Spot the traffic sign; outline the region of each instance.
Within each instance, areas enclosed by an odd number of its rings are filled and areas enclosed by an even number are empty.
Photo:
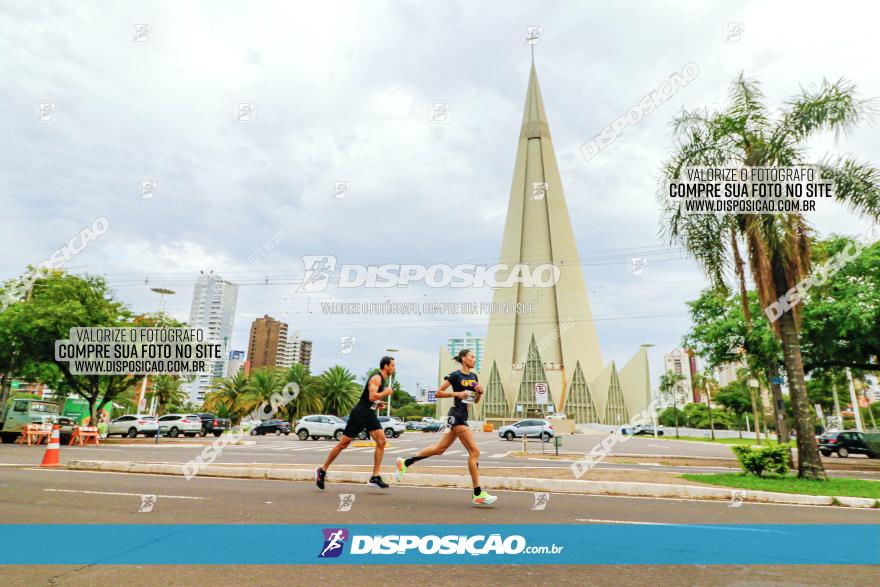
[[[535,384],[535,400],[538,405],[543,405],[548,403],[549,389],[547,383],[540,382]]]

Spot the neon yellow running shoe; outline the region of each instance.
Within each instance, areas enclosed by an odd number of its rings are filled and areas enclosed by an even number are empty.
[[[497,500],[497,497],[489,494],[483,489],[480,494],[472,496],[472,503],[475,505],[489,505],[493,503]]]
[[[398,457],[396,460],[396,467],[394,475],[397,482],[401,482],[403,477],[407,470],[407,466],[405,464],[405,459]]]

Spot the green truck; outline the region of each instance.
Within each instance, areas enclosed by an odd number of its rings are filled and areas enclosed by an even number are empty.
[[[63,410],[59,414],[59,402],[52,400],[46,400],[19,398],[10,398],[5,413],[0,413],[0,442],[14,442],[21,433],[24,427],[29,424],[59,423],[62,440],[68,438],[73,434],[75,426],[81,423],[84,418],[88,416],[88,403],[81,399],[69,398],[64,401]]]

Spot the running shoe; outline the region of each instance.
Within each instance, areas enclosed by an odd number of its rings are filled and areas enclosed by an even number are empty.
[[[489,505],[493,503],[497,500],[497,497],[489,494],[483,489],[480,494],[472,496],[472,503],[475,505]]]
[[[407,467],[405,463],[405,459],[399,456],[396,461],[396,467],[394,475],[397,482],[401,482],[403,477],[407,470]]]
[[[374,487],[382,489],[386,489],[390,486],[382,480],[381,476],[375,476],[371,477],[367,484],[370,487]]]
[[[316,484],[319,489],[323,490],[325,487],[325,483],[326,471],[322,467],[318,467],[315,471]]]

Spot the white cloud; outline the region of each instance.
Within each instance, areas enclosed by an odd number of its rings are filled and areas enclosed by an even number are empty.
[[[437,348],[451,335],[484,330],[485,325],[452,321],[324,320],[314,312],[318,299],[293,295],[291,281],[302,272],[302,254],[335,254],[344,262],[492,262],[498,257],[528,72],[527,26],[544,26],[544,37],[534,49],[542,90],[595,316],[679,313],[672,317],[597,322],[606,359],[622,363],[645,341],[655,343],[655,376],[661,353],[677,344],[688,319],[683,302],[696,296],[703,278],[690,261],[654,260],[643,282],[628,275],[631,248],[658,246],[655,179],[672,143],[667,121],[682,107],[706,106],[723,101],[729,80],[740,70],[763,80],[769,104],[778,104],[803,86],[844,75],[856,82],[864,96],[880,96],[874,41],[878,9],[871,3],[851,3],[830,12],[822,2],[801,2],[797,8],[749,1],[730,8],[670,2],[597,4],[471,3],[182,3],[169,1],[138,5],[103,3],[8,4],[0,8],[0,72],[9,83],[0,96],[2,217],[0,275],[5,278],[42,259],[97,216],[108,216],[113,228],[74,262],[77,270],[106,274],[123,299],[142,311],[155,308],[155,297],[136,280],[162,280],[178,292],[167,305],[179,318],[188,316],[191,287],[200,269],[211,269],[242,284],[234,345],[245,349],[249,319],[269,312],[315,340],[315,368],[343,360],[359,375],[391,344],[402,349],[401,377],[408,386],[433,384]],[[700,64],[700,76],[587,164],[576,149],[690,60]],[[870,162],[880,160],[880,138],[867,124],[835,142],[826,137],[810,145],[815,158],[829,150],[854,152]],[[818,231],[856,232],[863,224],[843,209],[812,220]],[[258,265],[247,264],[248,254],[281,228],[288,238]],[[47,99],[58,106],[55,123],[36,123],[34,105]],[[431,103],[449,102],[451,119],[442,125],[426,121]],[[232,118],[237,102],[254,103],[257,121],[241,124]],[[358,336],[353,355],[336,355],[339,334]],[[744,22],[743,42],[725,43],[728,22]],[[331,200],[334,180],[351,181],[350,196]],[[156,180],[158,189],[152,200],[140,199],[141,181]],[[136,23],[151,24],[146,42],[132,42]],[[426,293],[413,288],[389,293],[400,299],[418,299]]]

